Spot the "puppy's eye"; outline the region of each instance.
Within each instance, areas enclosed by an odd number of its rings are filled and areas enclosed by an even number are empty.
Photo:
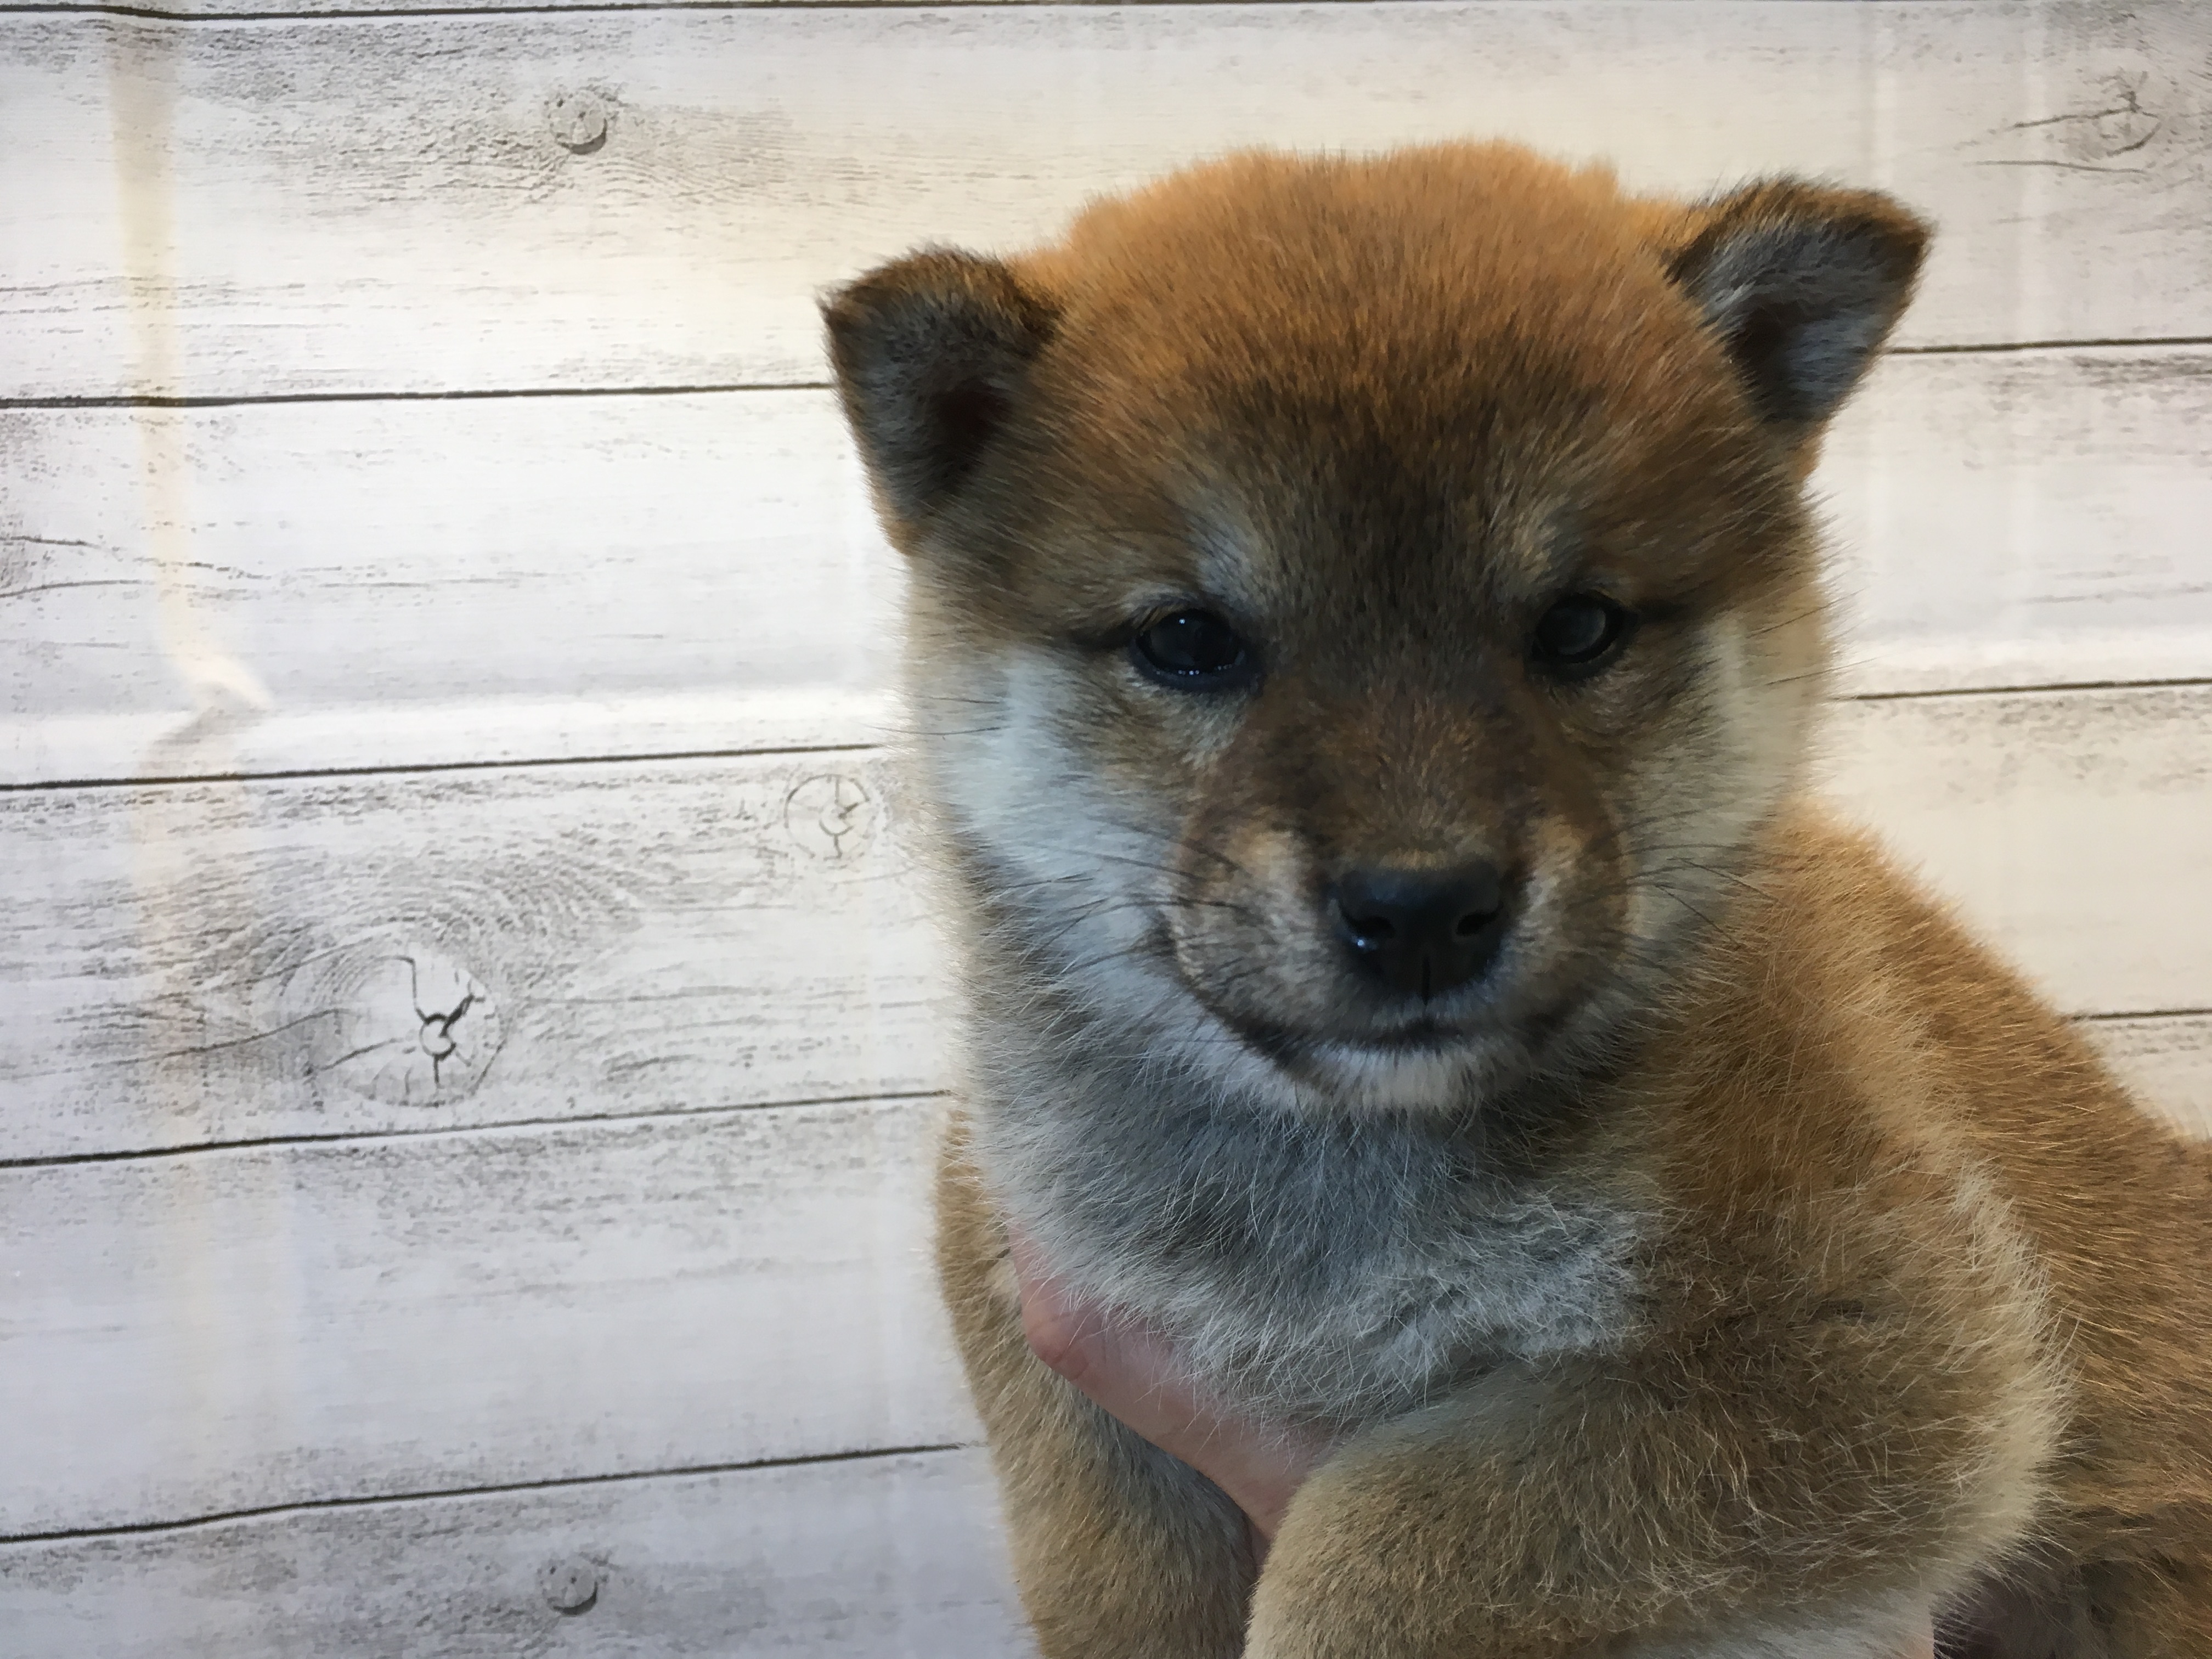
[[[1536,625],[1533,642],[1535,657],[1546,666],[1569,678],[1594,672],[1604,665],[1624,642],[1634,623],[1634,614],[1603,595],[1579,592],[1562,599],[1546,611]]]
[[[1251,666],[1251,654],[1243,641],[1224,620],[1206,611],[1193,609],[1175,612],[1152,623],[1135,635],[1129,648],[1137,665],[1156,679],[1183,689],[1212,689],[1242,678]]]

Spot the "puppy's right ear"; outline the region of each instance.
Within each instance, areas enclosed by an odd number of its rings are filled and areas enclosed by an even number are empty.
[[[960,488],[999,433],[1019,395],[1033,359],[1051,336],[1055,314],[1000,262],[953,251],[929,249],[879,268],[829,296],[823,305],[833,364],[843,407],[884,507],[908,523],[927,519]]]

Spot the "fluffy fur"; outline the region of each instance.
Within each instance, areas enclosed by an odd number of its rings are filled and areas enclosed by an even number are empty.
[[[2212,1321],[2207,1163],[2136,1110],[2067,1027],[1856,836],[1826,823],[1801,789],[1826,664],[1816,532],[1802,492],[1820,434],[1905,304],[1926,232],[1887,198],[1778,179],[1695,205],[1642,199],[1506,146],[1447,146],[1355,161],[1243,155],[1088,210],[1060,245],[1011,261],[927,251],[863,276],[826,306],[837,377],[890,534],[913,561],[908,692],[966,972],[973,1066],[940,1182],[941,1272],[1004,1486],[1023,1595],[1050,1659],[1506,1659],[1576,1654],[1881,1659],[1932,1608],[1957,1656],[2194,1659],[2212,1646],[2212,1444],[2201,1364]],[[1003,1263],[1011,1218],[1073,1285],[1159,1326],[1204,1381],[1260,1416],[1328,1425],[1343,1440],[1295,1499],[1263,1572],[1224,1497],[1102,1415],[1028,1354]],[[1478,858],[1504,873],[1503,939],[1486,972],[1430,996],[1380,985],[1332,921],[1348,870],[1448,871]],[[1200,608],[1249,641],[1249,673],[1200,690],[1142,672],[1131,641],[1158,617]],[[1590,592],[1635,620],[1594,672],[1566,674],[1530,644],[1549,607]]]

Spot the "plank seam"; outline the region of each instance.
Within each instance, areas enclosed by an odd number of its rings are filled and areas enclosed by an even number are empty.
[[[793,392],[822,392],[834,389],[831,381],[799,380],[764,382],[743,381],[623,386],[471,388],[433,391],[342,391],[198,396],[139,394],[0,398],[0,410],[138,409],[185,410],[291,404],[475,401],[620,397],[666,397]],[[774,0],[780,8],[789,0]]]
[[[2047,694],[2187,688],[2212,685],[2212,678],[2198,676],[2133,680],[2074,681],[2053,683],[2029,683],[1951,689],[1846,693],[1831,700],[1838,702],[1877,702],[2034,694]]]
[[[855,743],[545,757],[344,767],[52,780],[24,782],[0,782],[0,794],[61,789],[106,789],[253,781],[276,781],[384,775],[686,761],[754,758],[768,757],[873,752],[884,747],[880,742]]]
[[[2163,1008],[2144,1011],[2075,1014],[2069,1017],[2073,1022],[2087,1024],[2148,1019],[2201,1018],[2212,1013],[2212,1009],[2197,1008]]]
[[[883,1091],[769,1101],[721,1107],[669,1107],[644,1111],[590,1113],[550,1118],[494,1119],[471,1123],[263,1136],[173,1146],[0,1159],[0,1172],[173,1158],[276,1147],[378,1143],[440,1136],[459,1137],[511,1131],[555,1130],[573,1126],[606,1126],[681,1119],[692,1121],[730,1119],[752,1113],[846,1105],[915,1103],[951,1097],[951,1089]],[[2067,1013],[2066,1019],[2075,1024],[2212,1018],[2212,1007],[2180,1006]]]
[[[157,788],[222,783],[264,782],[596,765],[635,765],[675,762],[726,760],[774,757],[879,752],[887,745],[875,742],[665,751],[601,752],[581,756],[524,757],[477,761],[405,763],[345,767],[74,778],[0,783],[0,795],[46,791]],[[2150,679],[2027,683],[1985,686],[1844,694],[1830,700],[1840,703],[1902,702],[2010,696],[2212,687],[2212,676]]]
[[[66,410],[122,409],[188,410],[297,404],[519,400],[541,398],[705,396],[835,390],[827,380],[623,386],[468,388],[434,391],[367,390],[213,395],[130,394],[0,398],[0,410]],[[1881,356],[1907,357],[1978,355],[2027,355],[2096,349],[2148,349],[2212,346],[2212,335],[2039,340],[1890,347]],[[1031,0],[963,0],[964,4],[1031,4]],[[768,0],[768,9],[787,9],[805,0]],[[1201,0],[1202,3],[1274,3],[1276,0]],[[1078,3],[1121,3],[1124,0],[1078,0]],[[1371,3],[1374,0],[1329,0],[1334,3]],[[1141,3],[1171,3],[1181,0],[1141,0]],[[0,5],[0,15],[24,15]],[[362,16],[404,15],[412,14],[372,13]],[[514,12],[499,11],[483,15],[511,15]]]
[[[385,9],[361,8],[308,11],[187,12],[87,0],[65,0],[65,3],[0,5],[0,15],[92,15],[192,24],[210,22],[356,21],[385,17],[487,16],[666,11],[836,10],[859,12],[942,9],[947,0],[584,0],[583,3],[510,6],[422,6]],[[963,9],[1104,9],[1112,6],[1156,7],[1201,5],[1218,9],[1274,6],[1286,10],[1303,0],[957,0]],[[1321,0],[1322,3],[1346,6],[1376,3],[1378,0]],[[1766,3],[1789,3],[1791,0],[1766,0]]]
[[[273,1135],[173,1146],[0,1159],[0,1171],[155,1160],[275,1147],[380,1143],[404,1139],[469,1136],[489,1133],[650,1122],[670,1119],[707,1121],[768,1111],[854,1105],[914,1103],[947,1097],[950,1090],[935,1089],[799,1098],[714,1107],[667,1107],[642,1111],[590,1113],[559,1117],[491,1120],[471,1123]]]
[[[2096,349],[2176,347],[2212,344],[2212,336],[2164,336],[2130,337],[2098,337],[1887,347],[1882,355],[1908,356],[1958,355],[1978,355]]]
[[[737,1462],[557,1478],[427,1492],[343,1497],[245,1508],[181,1519],[14,1534],[0,1534],[0,1547],[29,1547],[58,1542],[179,1532],[237,1522],[325,1510],[464,1499],[669,1478],[678,1478],[860,1462],[867,1460],[954,1452],[969,1449],[963,1442],[893,1447]]]

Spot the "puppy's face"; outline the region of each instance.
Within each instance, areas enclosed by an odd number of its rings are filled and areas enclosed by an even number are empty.
[[[1759,828],[1792,785],[1823,661],[1811,540],[1797,487],[1815,434],[1901,307],[1921,246],[1918,226],[1879,198],[1770,185],[1702,210],[1624,201],[1609,183],[1500,149],[1419,151],[1361,164],[1245,158],[1091,211],[1064,246],[1018,265],[925,254],[863,279],[830,309],[842,389],[894,536],[915,560],[911,687],[944,825],[987,927],[986,991],[1080,1023],[1101,1060],[1172,1069],[1222,1091],[1309,1110],[1449,1108],[1589,1058],[1685,969]]]

